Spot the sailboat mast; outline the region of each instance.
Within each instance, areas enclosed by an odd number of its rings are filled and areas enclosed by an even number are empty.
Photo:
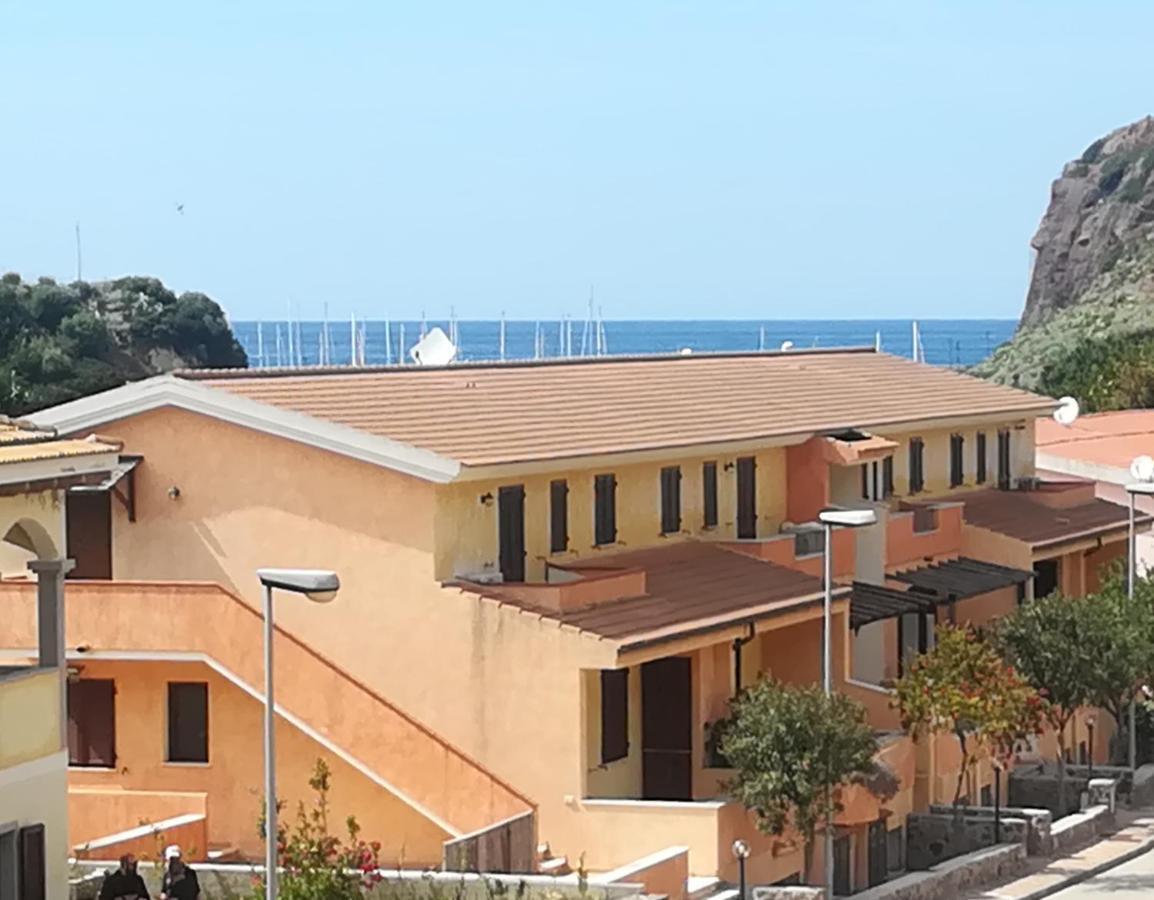
[[[390,365],[392,361],[392,354],[391,335],[390,322],[388,316],[386,315],[384,323],[385,364]]]
[[[500,319],[499,342],[499,357],[502,362],[506,359],[506,323],[504,310],[502,310]]]

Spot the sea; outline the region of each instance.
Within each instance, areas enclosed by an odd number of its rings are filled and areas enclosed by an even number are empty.
[[[604,320],[600,324],[576,320],[541,322],[514,320],[506,321],[503,356],[500,321],[463,320],[455,322],[459,361],[513,360],[570,356],[653,354],[657,353],[777,350],[788,342],[794,349],[874,346],[877,341],[884,352],[911,357],[913,328],[912,320],[864,320],[832,320]],[[448,334],[453,333],[449,321],[367,321],[352,323],[305,321],[293,323],[293,348],[290,356],[288,323],[240,321],[231,324],[253,368],[287,365],[351,365],[355,334],[358,360],[370,366],[410,361],[408,351],[426,331],[438,326]],[[928,364],[965,367],[979,362],[1014,334],[1016,319],[939,319],[918,321],[921,355]]]

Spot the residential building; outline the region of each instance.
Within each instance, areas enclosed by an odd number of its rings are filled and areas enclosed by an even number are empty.
[[[65,637],[64,632],[64,577],[70,566],[61,556],[64,545],[63,492],[70,486],[86,486],[103,480],[118,463],[118,447],[96,440],[57,440],[54,434],[0,419],[0,556],[7,566],[18,565],[23,575],[32,575],[28,591],[33,622],[27,658],[0,661],[0,897],[27,900],[61,900],[68,897],[68,813]]]
[[[763,884],[799,877],[803,853],[795,835],[760,836],[747,812],[721,797],[726,771],[710,736],[737,689],[762,675],[806,683],[820,679],[822,537],[814,522],[822,508],[866,506],[878,511],[877,525],[834,534],[833,681],[866,704],[899,792],[883,804],[859,786],[845,790],[834,850],[840,888],[861,888],[899,867],[905,814],[954,795],[956,741],[914,743],[900,732],[887,685],[914,651],[930,646],[935,621],[988,621],[1029,597],[1037,563],[1059,555],[1068,584],[1085,587],[1124,537],[1126,510],[1066,487],[1039,489],[1034,480],[1034,419],[1055,407],[1051,400],[871,351],[810,351],[415,368],[191,372],[154,378],[43,412],[36,419],[68,433],[114,434],[137,464],[124,477],[126,503],[69,495],[68,515],[88,523],[68,546],[81,577],[69,583],[69,650],[84,666],[81,679],[111,683],[115,700],[77,702],[76,717],[114,734],[104,755],[71,760],[72,811],[92,838],[114,829],[111,809],[130,822],[203,809],[212,852],[258,856],[261,684],[258,566],[332,567],[342,575],[341,595],[327,607],[276,598],[280,783],[292,810],[317,756],[334,767],[334,813],[355,812],[390,861],[433,866],[469,835],[528,817],[551,855],[604,871],[672,846],[688,846],[690,874],[734,879],[733,838],[751,842],[750,878]],[[15,654],[30,644],[28,590],[0,584],[1,643]],[[966,788],[974,799],[987,794],[992,774],[979,765]]]

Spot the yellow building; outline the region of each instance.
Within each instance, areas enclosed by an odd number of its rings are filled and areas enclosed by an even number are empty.
[[[39,900],[68,898],[67,736],[65,702],[66,676],[63,591],[68,562],[61,558],[64,542],[63,492],[70,486],[80,487],[102,482],[118,464],[118,447],[95,440],[57,440],[52,432],[33,429],[25,424],[0,419],[0,556],[8,567],[16,566],[36,580],[28,582],[36,625],[32,637],[30,658],[0,662],[0,896]]]
[[[751,841],[750,876],[763,884],[798,877],[803,853],[794,836],[758,836],[747,813],[725,799],[709,735],[736,689],[764,673],[797,683],[820,678],[821,543],[812,523],[826,506],[868,506],[878,513],[877,525],[834,534],[834,683],[866,704],[901,790],[883,806],[861,789],[847,790],[834,851],[841,884],[860,888],[899,866],[905,813],[942,798],[951,761],[898,735],[887,682],[931,638],[934,621],[997,616],[1028,595],[1036,561],[1061,552],[1075,584],[1089,584],[1086,539],[1113,551],[1126,511],[1069,493],[1061,510],[1033,491],[1034,419],[1054,408],[1048,399],[873,352],[817,351],[370,370],[201,372],[159,377],[45,411],[35,418],[69,433],[113,434],[133,456],[118,493],[74,492],[68,496],[69,552],[78,565],[69,588],[68,648],[77,672],[75,728],[105,737],[96,754],[72,753],[73,843],[84,843],[139,822],[196,813],[207,823],[202,853],[258,856],[260,670],[259,566],[333,568],[341,574],[342,594],[327,608],[278,597],[279,781],[293,807],[313,759],[324,756],[336,770],[335,812],[355,812],[390,861],[437,866],[482,831],[539,837],[545,871],[579,859],[603,872],[671,847],[688,847],[687,872],[699,879],[736,876],[730,845],[739,836]],[[0,585],[0,646],[17,655],[30,645],[33,617],[26,587]],[[1050,522],[1043,549],[1012,534],[1023,520]],[[968,514],[992,498],[1002,511],[974,525]],[[970,790],[975,801],[989,789],[989,773],[978,770]],[[1066,527],[1073,510],[1093,521],[1091,530]]]

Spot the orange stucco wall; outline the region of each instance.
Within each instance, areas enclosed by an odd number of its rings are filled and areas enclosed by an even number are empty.
[[[203,664],[93,661],[84,663],[82,677],[116,679],[116,770],[70,769],[70,784],[205,793],[206,797],[208,840],[215,846],[232,847],[253,858],[259,858],[264,848],[256,828],[263,796],[262,705]],[[277,724],[278,792],[286,802],[287,815],[294,816],[298,801],[311,797],[307,783],[316,759],[324,759],[333,772],[331,820],[338,829],[349,814],[355,814],[364,829],[364,838],[383,842],[382,858],[420,864],[439,864],[446,833],[281,718]],[[208,765],[166,763],[167,686],[168,681],[205,681],[209,692],[209,761]],[[139,825],[140,818],[129,819],[113,830],[94,804],[73,805],[71,830],[79,842]],[[95,819],[90,823],[81,818],[89,809]]]
[[[69,844],[74,846],[135,827],[142,823],[154,823],[184,815],[207,813],[207,796],[202,792],[175,790],[157,790],[135,791],[126,790],[119,783],[110,785],[86,784],[74,776],[82,771],[75,769],[69,788]],[[200,848],[204,851],[207,847],[203,842]]]
[[[787,519],[795,524],[816,520],[818,512],[830,504],[830,467],[822,452],[822,441],[817,437],[803,444],[791,446],[786,450],[788,479]]]

